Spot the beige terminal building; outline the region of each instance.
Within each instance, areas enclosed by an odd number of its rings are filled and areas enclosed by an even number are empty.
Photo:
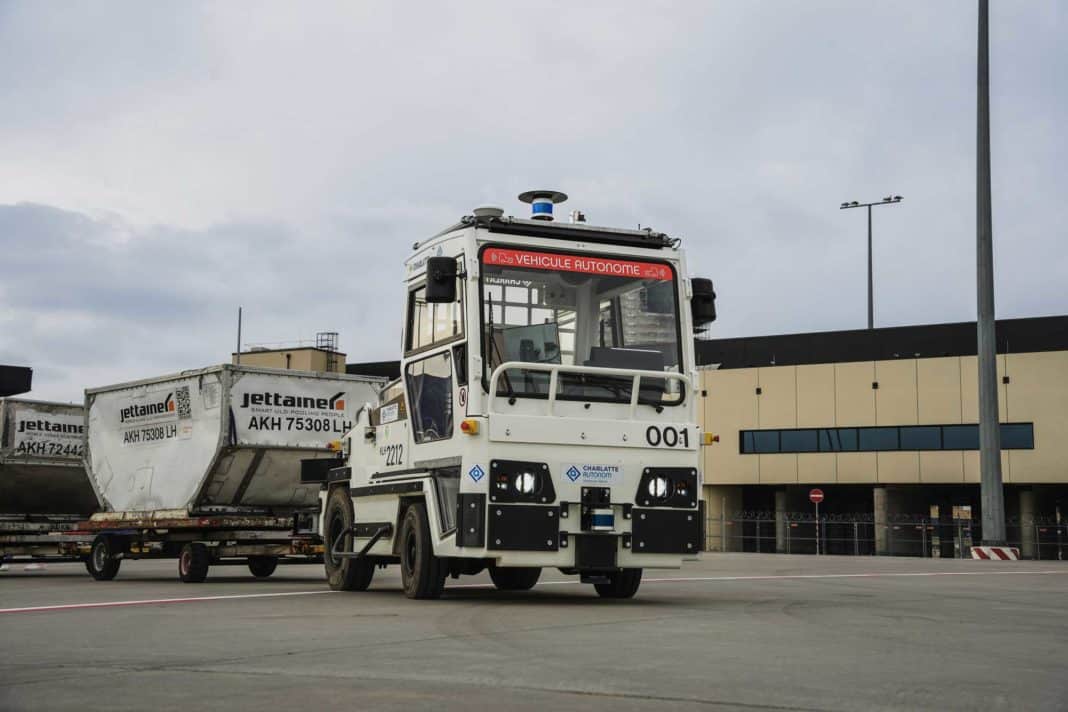
[[[718,440],[702,448],[707,522],[707,546],[710,550],[815,553],[817,538],[810,489],[823,489],[821,552],[849,554],[889,553],[957,557],[980,540],[976,326],[963,323],[696,341],[704,429]],[[999,396],[1008,538],[1026,557],[1055,558],[1068,556],[1068,316],[1000,320],[997,325]],[[398,362],[346,363],[333,331],[318,335],[314,346],[250,350],[232,356],[246,365],[317,371],[341,371],[394,378],[400,374]]]
[[[816,486],[825,492],[820,514],[834,520],[862,522],[859,533],[845,526],[824,525],[824,551],[835,553],[922,553],[952,557],[954,538],[980,538],[976,326],[965,323],[698,341],[705,430],[719,439],[703,449],[710,549],[782,551],[790,534],[798,535],[795,552],[814,547],[814,527],[802,523],[815,510],[807,495]],[[1045,558],[1068,515],[1068,316],[1002,320],[997,323],[999,402],[1008,538],[1030,556],[1038,538]],[[772,518],[758,542],[752,520]],[[925,518],[935,527],[914,525]]]

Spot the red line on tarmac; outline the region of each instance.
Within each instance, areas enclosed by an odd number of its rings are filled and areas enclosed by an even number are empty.
[[[724,581],[797,579],[869,578],[900,577],[977,576],[1006,575],[1068,575],[1068,569],[1062,570],[1015,571],[975,571],[953,572],[882,572],[843,574],[814,574],[780,575],[731,576],[715,577],[683,577],[652,579],[642,579],[643,583],[649,582]]]
[[[283,592],[270,593],[225,595],[160,599],[151,599],[52,605],[0,609],[0,614],[26,613],[71,610],[99,608],[107,608],[146,605],[156,605],[246,599],[314,595],[334,593],[330,590],[317,590],[315,591]]]

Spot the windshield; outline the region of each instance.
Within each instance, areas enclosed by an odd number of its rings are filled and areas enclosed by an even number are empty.
[[[586,366],[634,370],[679,372],[680,364],[675,271],[665,263],[488,246],[482,253],[482,320],[487,380],[494,367],[508,361]],[[630,402],[632,378],[560,373],[558,398],[569,399]],[[547,396],[549,373],[517,368],[501,376],[497,387],[499,395]],[[642,379],[640,402],[669,405],[680,400],[678,380]]]

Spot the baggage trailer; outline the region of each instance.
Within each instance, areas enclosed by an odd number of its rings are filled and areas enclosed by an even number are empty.
[[[98,509],[98,502],[82,463],[84,444],[84,410],[82,405],[47,402],[15,398],[0,399],[0,561],[50,561],[78,559],[79,555],[71,553],[68,545],[78,539],[68,533],[77,523]]]
[[[320,563],[322,548],[317,531],[318,485],[301,482],[301,459],[334,458],[337,442],[352,426],[357,411],[375,399],[384,379],[331,373],[312,373],[227,364],[86,391],[86,471],[104,510],[77,524],[78,550],[96,580],[114,579],[123,559],[178,558],[179,579],[191,583],[205,581],[211,565],[246,564],[256,577],[270,576],[278,563]]]
[[[704,541],[699,454],[704,438],[698,424],[694,332],[716,319],[712,282],[688,276],[679,240],[658,232],[592,226],[575,210],[571,224],[553,223],[552,209],[567,196],[555,191],[531,191],[519,197],[533,207],[532,219],[505,217],[501,208],[483,207],[427,240],[417,243],[405,266],[406,304],[400,379],[383,390],[375,407],[358,413],[355,429],[343,440],[344,463],[305,462],[306,479],[321,481],[325,575],[334,590],[366,590],[378,565],[399,564],[405,593],[412,598],[440,597],[446,578],[487,570],[498,589],[519,590],[534,587],[544,567],[557,568],[593,585],[602,598],[629,598],[637,592],[644,568],[676,568],[697,557]]]
[[[205,581],[211,565],[246,565],[256,578],[266,578],[273,573],[279,563],[321,563],[323,547],[314,527],[317,513],[313,511],[299,512],[290,517],[236,513],[193,516],[184,510],[171,511],[100,513],[79,524],[62,545],[70,555],[84,559],[90,575],[97,580],[113,580],[123,559],[178,559],[179,580],[189,584]]]

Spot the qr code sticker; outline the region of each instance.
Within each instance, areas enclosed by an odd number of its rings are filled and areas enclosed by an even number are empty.
[[[191,419],[191,403],[189,386],[181,386],[176,389],[176,400],[177,414],[179,419]]]

